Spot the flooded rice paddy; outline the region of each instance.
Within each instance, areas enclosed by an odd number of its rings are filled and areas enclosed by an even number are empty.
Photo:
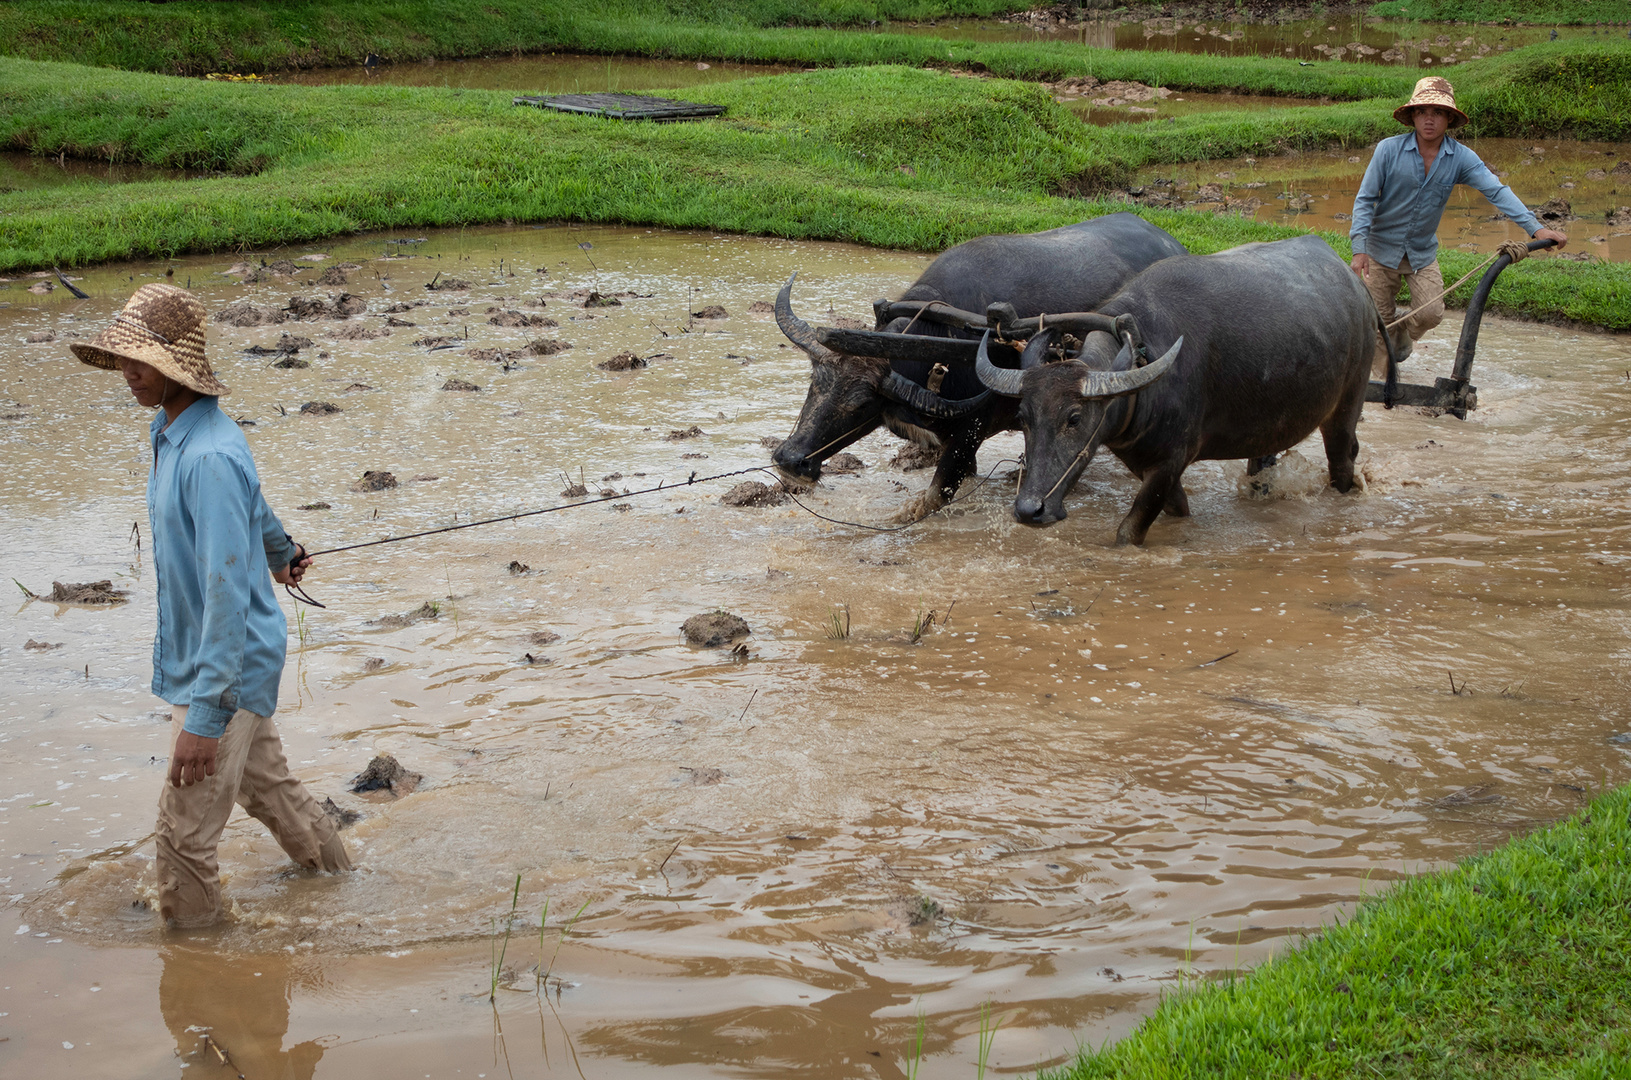
[[[719,498],[737,479],[683,487],[686,478],[761,466],[801,407],[809,365],[756,310],[798,269],[797,307],[809,319],[870,318],[870,300],[908,285],[929,257],[838,245],[616,228],[523,228],[435,232],[264,253],[302,269],[245,285],[224,256],[92,269],[79,283],[93,299],[0,287],[0,506],[7,575],[33,590],[108,578],[131,597],[116,608],[60,606],[15,595],[0,617],[0,884],[0,1060],[8,1076],[170,1077],[217,1069],[216,1045],[247,1075],[628,1076],[661,1066],[694,1077],[906,1075],[924,1015],[923,1077],[972,1076],[984,1009],[1000,1022],[990,1063],[1020,1073],[1129,1031],[1166,989],[1258,964],[1378,887],[1568,816],[1596,789],[1629,781],[1627,692],[1631,351],[1626,338],[1486,319],[1475,374],[1482,407],[1465,420],[1371,407],[1361,428],[1363,494],[1328,492],[1315,443],[1293,452],[1253,494],[1238,463],[1202,463],[1187,474],[1193,518],[1158,522],[1142,551],[1107,547],[1136,486],[1112,458],[1091,465],[1060,526],[1027,530],[1009,516],[1017,435],[987,443],[978,485],[945,514],[887,534],[818,519],[797,506],[730,509]],[[212,932],[164,936],[138,904],[150,894],[152,805],[165,770],[162,717],[146,688],[154,602],[143,499],[147,419],[115,376],[74,362],[64,342],[96,332],[134,287],[171,271],[212,310],[351,291],[369,310],[349,319],[210,328],[209,348],[254,450],[267,496],[297,538],[318,549],[565,502],[567,479],[613,496],[567,512],[324,558],[306,581],[327,609],[294,613],[278,719],[292,763],[318,795],[365,815],[347,834],[360,870],[339,878],[295,873],[260,826],[238,816],[222,843],[230,919]],[[825,478],[804,504],[832,519],[882,524],[928,477],[890,464],[901,444],[878,434],[853,447],[865,467]],[[720,607],[752,625],[745,658],[682,643],[680,622]],[[382,750],[426,778],[397,801],[366,802],[347,782]],[[1447,373],[1459,322],[1454,312],[1404,369],[1411,382]],[[517,874],[522,879],[494,1006],[487,1001]],[[284,334],[312,339],[287,369],[271,354]],[[354,491],[365,469],[393,472],[394,490]],[[618,374],[595,365],[628,351],[650,366]],[[572,343],[548,357],[524,351],[538,337]],[[350,263],[344,286],[317,286],[317,275]],[[848,611],[849,637],[830,637],[834,612]],[[469,288],[426,291],[438,273]],[[585,309],[590,289],[622,304]]]
[[[540,54],[534,55],[404,63],[384,63],[372,67],[320,68],[270,74],[264,81],[310,85],[384,85],[499,90],[534,93],[623,92],[699,87],[751,77],[780,74],[794,69],[779,65],[667,60],[622,56],[594,56],[571,54]]]

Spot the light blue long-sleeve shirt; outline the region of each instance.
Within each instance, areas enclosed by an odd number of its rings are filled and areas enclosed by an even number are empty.
[[[1420,270],[1435,260],[1438,248],[1437,230],[1454,184],[1467,184],[1480,192],[1500,211],[1533,236],[1541,226],[1533,213],[1504,185],[1473,151],[1446,134],[1428,174],[1424,169],[1414,130],[1381,140],[1368,165],[1355,200],[1350,236],[1354,253],[1365,253],[1385,268],[1396,269],[1407,256],[1413,270]]]
[[[274,712],[286,650],[287,625],[272,588],[270,569],[286,566],[297,551],[265,501],[247,443],[237,424],[220,411],[216,397],[201,397],[166,426],[162,408],[152,422],[153,469],[147,490],[158,598],[158,624],[153,653],[153,693],[171,704],[189,706],[185,729],[199,737],[220,738],[238,708],[268,717]]]

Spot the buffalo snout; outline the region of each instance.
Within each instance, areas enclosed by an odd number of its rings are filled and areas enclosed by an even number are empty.
[[[792,439],[784,442],[772,453],[772,460],[777,469],[790,477],[803,481],[812,483],[820,479],[822,468],[820,461],[810,459],[803,450],[792,445]]]
[[[1015,499],[1013,515],[1019,523],[1032,526],[1047,526],[1063,519],[1068,515],[1062,505],[1050,507],[1045,500],[1034,496],[1022,495]]]

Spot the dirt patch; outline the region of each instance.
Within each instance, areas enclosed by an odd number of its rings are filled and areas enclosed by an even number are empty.
[[[244,354],[258,356],[296,353],[303,349],[309,349],[315,347],[312,339],[302,336],[291,335],[285,332],[274,345],[269,347],[259,346],[252,346],[243,350]]]
[[[386,316],[385,325],[389,327],[402,328],[415,327],[417,324],[409,320],[401,319],[390,315]]]
[[[614,296],[603,295],[598,292],[591,292],[584,302],[584,308],[598,308],[622,306],[622,302]]]
[[[532,341],[526,346],[526,351],[536,356],[551,356],[572,348],[572,343],[556,339],[548,339],[540,338]]]
[[[368,384],[358,382],[354,382],[345,388],[345,392],[349,393],[370,391],[374,388]]]
[[[359,492],[374,492],[394,488],[398,486],[397,478],[391,472],[370,470],[365,472],[359,480],[351,486],[351,490]]]
[[[698,426],[694,425],[686,429],[670,431],[665,440],[670,442],[687,440],[706,436],[706,433]]]
[[[721,647],[729,644],[738,638],[749,635],[751,630],[747,622],[738,616],[721,610],[695,615],[685,620],[680,629],[689,644],[706,648]]]
[[[245,299],[223,307],[212,316],[212,321],[240,328],[284,323],[288,318],[288,313],[279,309],[256,306]]]
[[[350,790],[354,793],[387,792],[393,797],[400,797],[414,792],[424,779],[423,775],[407,770],[390,754],[379,754],[371,760],[365,770],[353,779]]]
[[[722,305],[710,305],[692,313],[692,318],[713,320],[729,318],[727,310]]]
[[[493,348],[472,348],[464,350],[464,355],[474,360],[485,362],[491,362],[505,365],[507,371],[509,365],[530,355],[526,350],[505,350]]]
[[[48,343],[53,342],[57,339],[55,332],[50,330],[32,333],[26,336],[25,343],[29,344]]]
[[[788,500],[788,492],[779,484],[773,487],[759,481],[752,480],[738,483],[721,497],[721,502],[727,506],[738,507],[767,507],[779,505]]]
[[[305,320],[341,319],[367,312],[366,302],[353,294],[341,293],[328,298],[295,296],[290,297],[288,311],[295,318]]]
[[[468,290],[472,284],[465,280],[452,277],[443,277],[438,275],[426,284],[426,289],[432,291]]]
[[[306,511],[327,510],[332,509],[331,504],[323,501],[317,501],[299,505],[298,510]]]
[[[531,572],[530,565],[523,563],[519,560],[512,560],[508,566],[508,572],[513,576],[519,576],[527,574]]]
[[[302,405],[300,415],[321,416],[327,416],[339,414],[343,411],[340,407],[329,402],[323,401],[310,401]]]
[[[51,643],[30,638],[25,643],[23,647],[25,650],[36,651],[48,651],[57,649],[62,647],[63,643]]]
[[[823,470],[838,473],[854,473],[866,468],[865,463],[855,455],[845,452],[839,452],[823,462]]]
[[[126,602],[129,594],[124,590],[115,589],[110,579],[87,583],[69,583],[53,582],[51,593],[45,598],[57,603],[68,603],[90,605],[112,605]],[[33,593],[29,592],[29,597],[35,597]]]
[[[1610,211],[1607,216],[1607,225],[1614,227],[1626,227],[1631,228],[1631,206],[1620,206]]]
[[[1568,200],[1560,196],[1549,200],[1541,206],[1534,209],[1535,216],[1543,222],[1552,223],[1562,223],[1577,219],[1572,215],[1571,206]]]
[[[441,388],[444,391],[469,392],[476,392],[481,389],[478,385],[461,379],[451,378],[445,382]]]
[[[607,360],[597,363],[595,367],[612,372],[625,372],[648,367],[648,361],[632,353],[625,352],[617,355]]]
[[[420,346],[430,348],[437,348],[457,344],[454,340],[444,336],[437,335],[433,335],[415,340],[412,344],[415,346]]]
[[[908,443],[900,449],[890,461],[890,465],[903,471],[915,471],[931,467],[937,464],[939,459],[939,452],[913,443]]]
[[[358,324],[350,324],[331,331],[329,336],[337,340],[374,340],[391,336],[392,331],[388,327],[372,328]]]
[[[337,265],[327,268],[318,279],[318,285],[333,287],[347,285],[347,274]]]
[[[390,306],[385,309],[385,314],[399,314],[409,312],[416,308],[425,306],[426,301],[422,300],[407,302],[399,302]]]
[[[726,775],[721,769],[714,767],[680,767],[680,771],[687,774],[686,781],[695,786],[709,786],[721,783],[726,779]]]
[[[435,603],[428,601],[409,613],[387,615],[371,621],[366,625],[389,629],[400,629],[422,621],[438,619],[440,607]]]
[[[769,302],[760,300],[752,303],[748,310],[750,314],[773,314],[775,309],[773,304]]]
[[[546,646],[562,640],[561,635],[550,631],[537,631],[530,634],[528,638],[531,645],[538,646]]]

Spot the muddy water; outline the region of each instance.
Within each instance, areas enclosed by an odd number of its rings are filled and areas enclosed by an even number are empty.
[[[40,157],[13,151],[0,152],[0,193],[69,186],[81,183],[121,183],[171,179],[189,179],[210,174],[125,164],[116,164],[64,158]]]
[[[1560,26],[1508,26],[1392,21],[1350,15],[1257,22],[1179,18],[1066,20],[1049,13],[1031,13],[1012,20],[947,20],[934,22],[885,24],[883,31],[952,39],[1005,42],[1034,40],[1076,42],[1086,47],[1179,52],[1228,56],[1284,56],[1306,61],[1336,60],[1413,67],[1447,66],[1546,40],[1555,32],[1559,38],[1625,37],[1625,29]]]
[[[447,61],[383,64],[374,67],[324,68],[279,73],[267,77],[266,81],[310,85],[373,84],[502,90],[539,93],[630,92],[662,88],[703,86],[749,77],[779,74],[795,69],[777,65],[661,60],[634,57],[551,54]]]
[[[1312,443],[1277,468],[1266,497],[1251,495],[1237,462],[1191,469],[1192,519],[1158,523],[1144,551],[1106,547],[1135,487],[1113,460],[1093,464],[1057,528],[1026,530],[1008,518],[1015,436],[988,443],[980,468],[998,477],[931,522],[889,534],[824,522],[792,506],[740,511],[717,501],[734,479],[324,559],[307,582],[328,608],[295,620],[278,718],[292,762],[318,794],[367,815],[348,834],[360,871],[337,879],[294,873],[259,826],[238,817],[222,843],[231,919],[207,934],[162,936],[133,901],[150,896],[152,803],[165,766],[147,659],[154,608],[142,497],[147,419],[114,377],[70,361],[62,341],[94,331],[159,264],[92,270],[87,301],[0,288],[5,573],[31,588],[107,578],[131,592],[126,606],[85,610],[14,597],[0,625],[0,883],[9,902],[0,926],[0,1060],[7,1075],[177,1076],[183,1063],[218,1065],[197,1030],[206,1026],[245,1075],[622,1076],[663,1065],[697,1076],[903,1076],[924,1014],[924,1077],[969,1076],[986,1004],[1001,1021],[991,1063],[1023,1071],[1127,1031],[1178,981],[1252,966],[1380,885],[1569,815],[1597,787],[1631,781],[1624,662],[1630,348],[1625,339],[1488,320],[1475,373],[1483,407],[1466,422],[1402,411],[1366,413],[1362,495],[1326,493]],[[613,491],[758,466],[798,411],[808,366],[751,307],[797,268],[800,310],[866,318],[872,298],[909,283],[927,257],[821,244],[623,229],[520,228],[438,232],[391,259],[375,238],[266,256],[328,255],[287,281],[239,285],[221,256],[168,264],[214,311],[239,298],[279,305],[343,260],[372,313],[346,321],[210,331],[210,347],[256,454],[267,494],[294,535],[320,548],[562,502],[563,473]],[[805,502],[830,518],[880,524],[927,479],[888,465],[897,443],[877,435],[856,446],[864,471],[824,480]],[[746,660],[681,643],[680,621],[720,606],[752,624]],[[364,802],[346,783],[379,750],[426,775],[422,789],[395,802]],[[471,348],[517,349],[537,335],[572,341],[573,349],[510,366],[410,342],[468,333]],[[240,352],[290,331],[314,339],[310,368],[285,371]],[[1448,370],[1454,313],[1405,370],[1413,382]],[[517,874],[522,882],[495,1006],[488,1004],[493,934],[507,923]],[[347,341],[335,332],[382,327],[387,306],[422,300],[386,338]],[[490,327],[488,306],[555,318],[556,328]],[[654,357],[646,370],[609,374],[593,365],[624,350]],[[349,489],[365,469],[390,469],[401,486],[367,495]],[[622,307],[584,310],[569,297],[586,288],[625,294]],[[437,272],[471,281],[466,292],[424,290]],[[835,606],[849,610],[849,638],[827,636]],[[432,601],[435,618],[381,624]],[[298,415],[308,400],[340,405],[336,415]],[[713,303],[727,319],[688,318]],[[439,390],[453,376],[481,391]]]
[[[1207,161],[1181,166],[1164,165],[1141,170],[1136,181],[1144,199],[1165,203],[1174,198],[1192,206],[1249,214],[1258,220],[1296,223],[1308,228],[1347,232],[1353,205],[1370,153],[1368,148],[1350,152],[1331,151],[1280,156]],[[1568,219],[1547,221],[1570,236],[1568,254],[1618,262],[1631,261],[1631,217],[1611,214],[1631,202],[1631,146],[1621,143],[1485,138],[1466,142],[1527,205],[1536,210],[1557,199],[1568,205]],[[1500,217],[1483,195],[1466,186],[1455,187],[1438,231],[1441,245],[1488,252],[1506,238],[1525,239],[1524,231]]]

